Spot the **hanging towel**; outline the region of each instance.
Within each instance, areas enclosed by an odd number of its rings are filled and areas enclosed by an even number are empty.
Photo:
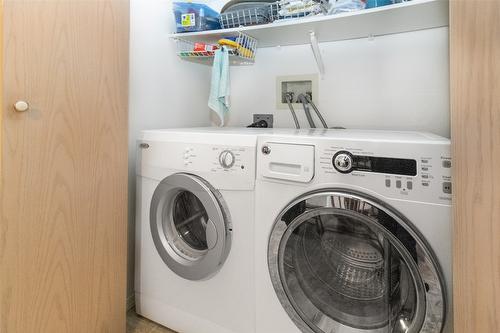
[[[230,93],[229,60],[229,53],[226,47],[223,47],[215,52],[213,67],[212,71],[211,88],[208,105],[217,115],[220,120],[220,127],[224,126],[224,116],[229,112],[230,106]]]

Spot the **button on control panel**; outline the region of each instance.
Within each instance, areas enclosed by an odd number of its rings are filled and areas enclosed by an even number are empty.
[[[188,166],[192,161],[192,157],[193,149],[192,147],[186,147],[184,151],[183,159],[184,163],[184,166]]]
[[[392,187],[402,192],[409,191],[413,190],[414,187],[413,178],[406,178],[400,179],[402,178],[397,178],[394,180],[391,178],[387,178],[391,176],[386,176],[385,182],[385,186],[386,188],[390,188]]]
[[[443,182],[443,192],[446,194],[451,194],[452,192],[452,183],[450,182]]]

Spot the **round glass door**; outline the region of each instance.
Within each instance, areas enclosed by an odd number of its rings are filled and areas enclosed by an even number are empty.
[[[403,219],[375,201],[354,194],[330,192],[311,194],[292,203],[279,217],[272,231],[269,244],[268,261],[272,281],[280,301],[294,322],[305,332],[328,333],[334,332],[351,333],[370,332],[383,333],[439,333],[443,325],[445,308],[442,282],[436,262],[425,244]]]
[[[222,197],[219,192],[202,179],[193,175],[179,173],[170,176],[161,181],[154,193],[151,204],[150,219],[151,232],[155,246],[160,256],[168,267],[181,277],[191,280],[198,280],[207,278],[217,272],[226,259],[230,249],[231,239],[231,224],[228,211]]]
[[[183,242],[178,245],[185,247],[184,253],[192,250],[193,254],[199,251],[203,252],[209,249],[208,248],[206,230],[208,221],[209,221],[206,209],[196,195],[186,190],[180,190],[175,196],[173,200],[171,222],[169,218],[170,213],[167,209],[164,213],[168,216],[164,216],[164,220],[167,224],[172,223],[176,230],[172,230]]]

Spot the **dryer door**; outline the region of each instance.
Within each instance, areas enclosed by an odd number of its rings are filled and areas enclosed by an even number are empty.
[[[199,280],[209,278],[219,270],[229,253],[231,242],[231,225],[229,213],[220,193],[204,180],[194,175],[179,173],[167,177],[161,181],[153,194],[150,211],[150,224],[153,241],[159,254],[167,266],[178,275],[189,280]]]
[[[308,194],[289,205],[277,219],[270,237],[268,252],[268,261],[271,278],[276,292],[284,308],[295,323],[304,332],[327,333],[359,333],[363,332],[390,333],[439,333],[443,327],[445,312],[444,286],[436,260],[423,240],[404,218],[388,207],[367,196],[338,190]]]

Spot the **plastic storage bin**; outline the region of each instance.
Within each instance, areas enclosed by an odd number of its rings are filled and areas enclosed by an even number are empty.
[[[173,2],[173,8],[176,24],[176,33],[194,32],[219,29],[221,28],[219,21],[219,13],[204,4],[191,2]]]
[[[372,8],[384,6],[393,4],[397,1],[393,0],[367,0],[366,3],[366,8]]]

